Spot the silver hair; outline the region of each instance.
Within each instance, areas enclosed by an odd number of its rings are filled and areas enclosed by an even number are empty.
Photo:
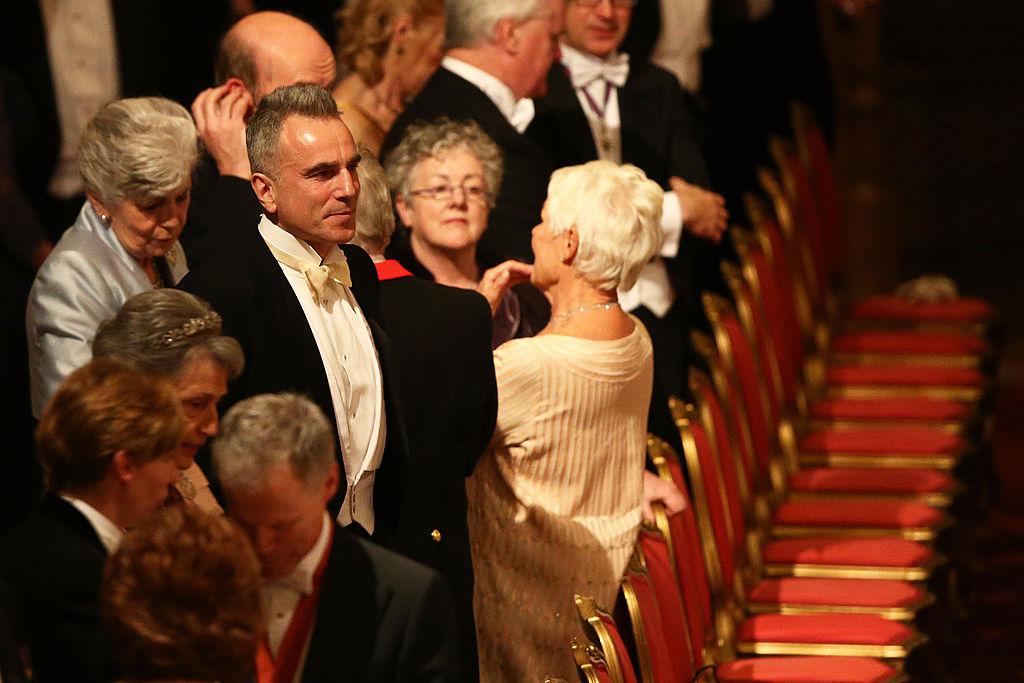
[[[340,117],[340,112],[332,95],[326,89],[314,84],[297,84],[279,87],[262,99],[246,127],[246,146],[252,172],[261,173],[272,178],[276,177],[281,133],[286,119],[293,116],[315,119],[336,119]]]
[[[320,408],[307,397],[291,393],[257,395],[237,403],[224,416],[219,433],[212,445],[213,461],[219,481],[227,489],[251,491],[264,485],[270,472],[282,464],[289,465],[293,475],[311,490],[324,482],[335,462],[333,428]]]
[[[385,162],[389,187],[393,196],[401,194],[406,201],[410,200],[410,186],[413,173],[417,165],[428,158],[442,158],[452,151],[465,150],[477,157],[483,166],[486,188],[492,197],[499,192],[503,174],[503,158],[501,150],[491,137],[474,121],[454,121],[446,117],[441,117],[431,122],[414,123],[407,128],[404,137],[388,155]]]
[[[446,48],[472,48],[480,45],[490,38],[498,21],[504,18],[508,18],[518,22],[536,15],[546,0],[446,0]]]
[[[553,235],[558,235],[575,226],[578,237],[578,247],[574,267],[587,282],[602,290],[629,289],[634,285],[642,267],[658,254],[662,239],[660,226],[664,193],[658,184],[648,179],[642,170],[630,164],[619,165],[603,160],[560,169],[553,173],[548,188],[547,211],[549,229]]]
[[[162,199],[171,195],[187,184],[198,159],[198,137],[192,118],[184,107],[168,99],[157,97],[142,97],[116,100],[106,105],[90,120],[82,134],[78,149],[79,165],[87,190],[104,203],[115,203],[123,199],[142,200]]]
[[[195,359],[203,357],[211,358],[223,368],[231,379],[237,377],[244,367],[244,355],[238,342],[232,337],[222,336],[220,319],[206,302],[184,291],[163,288],[146,291],[129,298],[114,317],[100,324],[93,342],[93,357],[107,357],[121,360],[144,372],[172,378],[177,376],[185,365]]]
[[[359,176],[361,189],[356,214],[356,229],[355,236],[351,242],[363,248],[372,255],[381,255],[388,246],[395,228],[395,218],[386,176],[384,170],[372,153],[365,145],[359,144],[360,155]]]

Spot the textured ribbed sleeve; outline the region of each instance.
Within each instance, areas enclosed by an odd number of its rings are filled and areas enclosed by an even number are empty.
[[[610,609],[640,524],[647,413],[651,392],[652,364],[650,340],[639,321],[633,333],[617,341],[595,341],[559,335],[546,335],[507,342],[494,352],[500,404],[496,430],[489,449],[469,482],[471,538],[476,579],[475,604],[483,680],[534,681],[550,675],[571,679],[575,678],[568,642],[579,630],[572,599],[575,593],[591,595]]]

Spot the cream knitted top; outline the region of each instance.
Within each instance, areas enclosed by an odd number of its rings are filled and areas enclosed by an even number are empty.
[[[483,681],[543,681],[546,674],[573,680],[576,676],[568,642],[580,631],[573,601],[575,593],[593,596],[610,611],[640,523],[647,413],[651,393],[652,357],[650,340],[641,323],[634,319],[636,330],[619,340],[598,341],[560,335],[547,335],[510,341],[494,350],[499,400],[496,434],[468,484],[470,530],[476,581],[474,601]]]

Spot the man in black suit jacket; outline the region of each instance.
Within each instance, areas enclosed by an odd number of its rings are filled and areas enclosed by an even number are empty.
[[[354,234],[356,203],[359,191],[356,147],[330,93],[313,84],[282,87],[263,99],[249,123],[247,134],[254,190],[265,211],[259,225],[219,243],[209,259],[184,278],[180,287],[207,300],[223,319],[223,332],[238,339],[246,356],[246,367],[223,401],[225,409],[245,396],[285,390],[307,393],[338,424],[338,458],[347,481],[330,507],[336,512],[345,500],[350,504],[341,512],[343,524],[353,521],[383,540],[395,528],[407,446],[397,399],[390,385],[390,341],[379,323],[377,277],[369,257],[360,248],[344,245]]]
[[[452,591],[459,623],[463,681],[479,679],[473,601],[474,581],[467,520],[466,477],[470,475],[494,432],[497,409],[497,391],[491,346],[491,313],[487,301],[477,292],[445,286],[414,277],[395,260],[385,260],[383,255],[396,225],[385,173],[376,160],[365,154],[360,166],[361,190],[354,243],[363,248],[374,258],[380,280],[380,303],[382,320],[392,339],[397,380],[409,442],[410,457],[400,519],[392,548],[441,572]]]
[[[263,601],[268,633],[256,662],[260,681],[273,668],[274,680],[381,682],[392,681],[459,681],[454,619],[446,586],[435,571],[349,533],[330,520],[325,508],[339,486],[340,472],[333,455],[333,427],[312,401],[294,394],[264,394],[247,399],[229,410],[213,447],[215,467],[225,492],[228,513],[250,534],[264,575]]]
[[[165,504],[171,488],[192,461],[173,452],[181,436],[181,407],[173,387],[110,359],[94,360],[68,376],[42,414],[37,435],[37,449],[51,486],[35,510],[0,541],[0,577],[11,589],[25,625],[35,679],[39,683],[73,681],[112,681],[117,675],[110,643],[100,624],[98,602],[100,583],[106,558],[119,544],[123,529],[137,525]]]
[[[485,266],[493,266],[509,258],[533,261],[529,233],[539,221],[550,175],[554,168],[548,159],[546,150],[522,134],[532,117],[533,105],[529,98],[543,95],[545,88],[545,74],[557,55],[557,37],[561,29],[561,0],[537,0],[532,3],[519,3],[519,13],[500,17],[490,25],[483,25],[493,4],[470,0],[449,0],[446,4],[446,37],[448,50],[439,70],[396,120],[382,144],[382,159],[398,144],[409,124],[416,121],[432,121],[442,116],[456,120],[473,119],[497,143],[504,155],[504,177],[489,218],[489,225],[479,244],[479,255]]]
[[[668,243],[676,245],[675,252],[662,250],[663,263],[646,267],[632,296],[620,294],[620,302],[644,322],[654,342],[656,380],[650,415],[651,430],[675,443],[675,428],[665,405],[665,395],[686,396],[690,320],[698,304],[694,272],[694,251],[701,248],[694,236],[717,241],[725,228],[727,216],[722,198],[700,186],[708,185],[707,169],[695,136],[694,124],[677,79],[670,73],[643,60],[632,60],[618,52],[631,21],[632,4],[616,1],[588,6],[573,2],[565,8],[561,60],[548,71],[548,95],[538,102],[538,113],[528,132],[549,149],[558,165],[575,165],[599,158],[636,165],[666,190],[662,226]]]

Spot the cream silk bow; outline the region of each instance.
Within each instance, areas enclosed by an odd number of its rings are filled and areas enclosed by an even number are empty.
[[[617,87],[621,87],[625,84],[629,71],[629,54],[622,53],[602,61],[598,61],[594,59],[583,59],[573,60],[570,71],[573,88],[581,88],[586,87],[596,80],[604,80]]]
[[[349,268],[343,252],[337,251],[339,259],[328,263],[318,264],[298,258],[268,244],[269,249],[277,261],[283,265],[299,272],[304,275],[318,304],[323,297],[335,284],[340,284],[351,288],[352,282]]]

